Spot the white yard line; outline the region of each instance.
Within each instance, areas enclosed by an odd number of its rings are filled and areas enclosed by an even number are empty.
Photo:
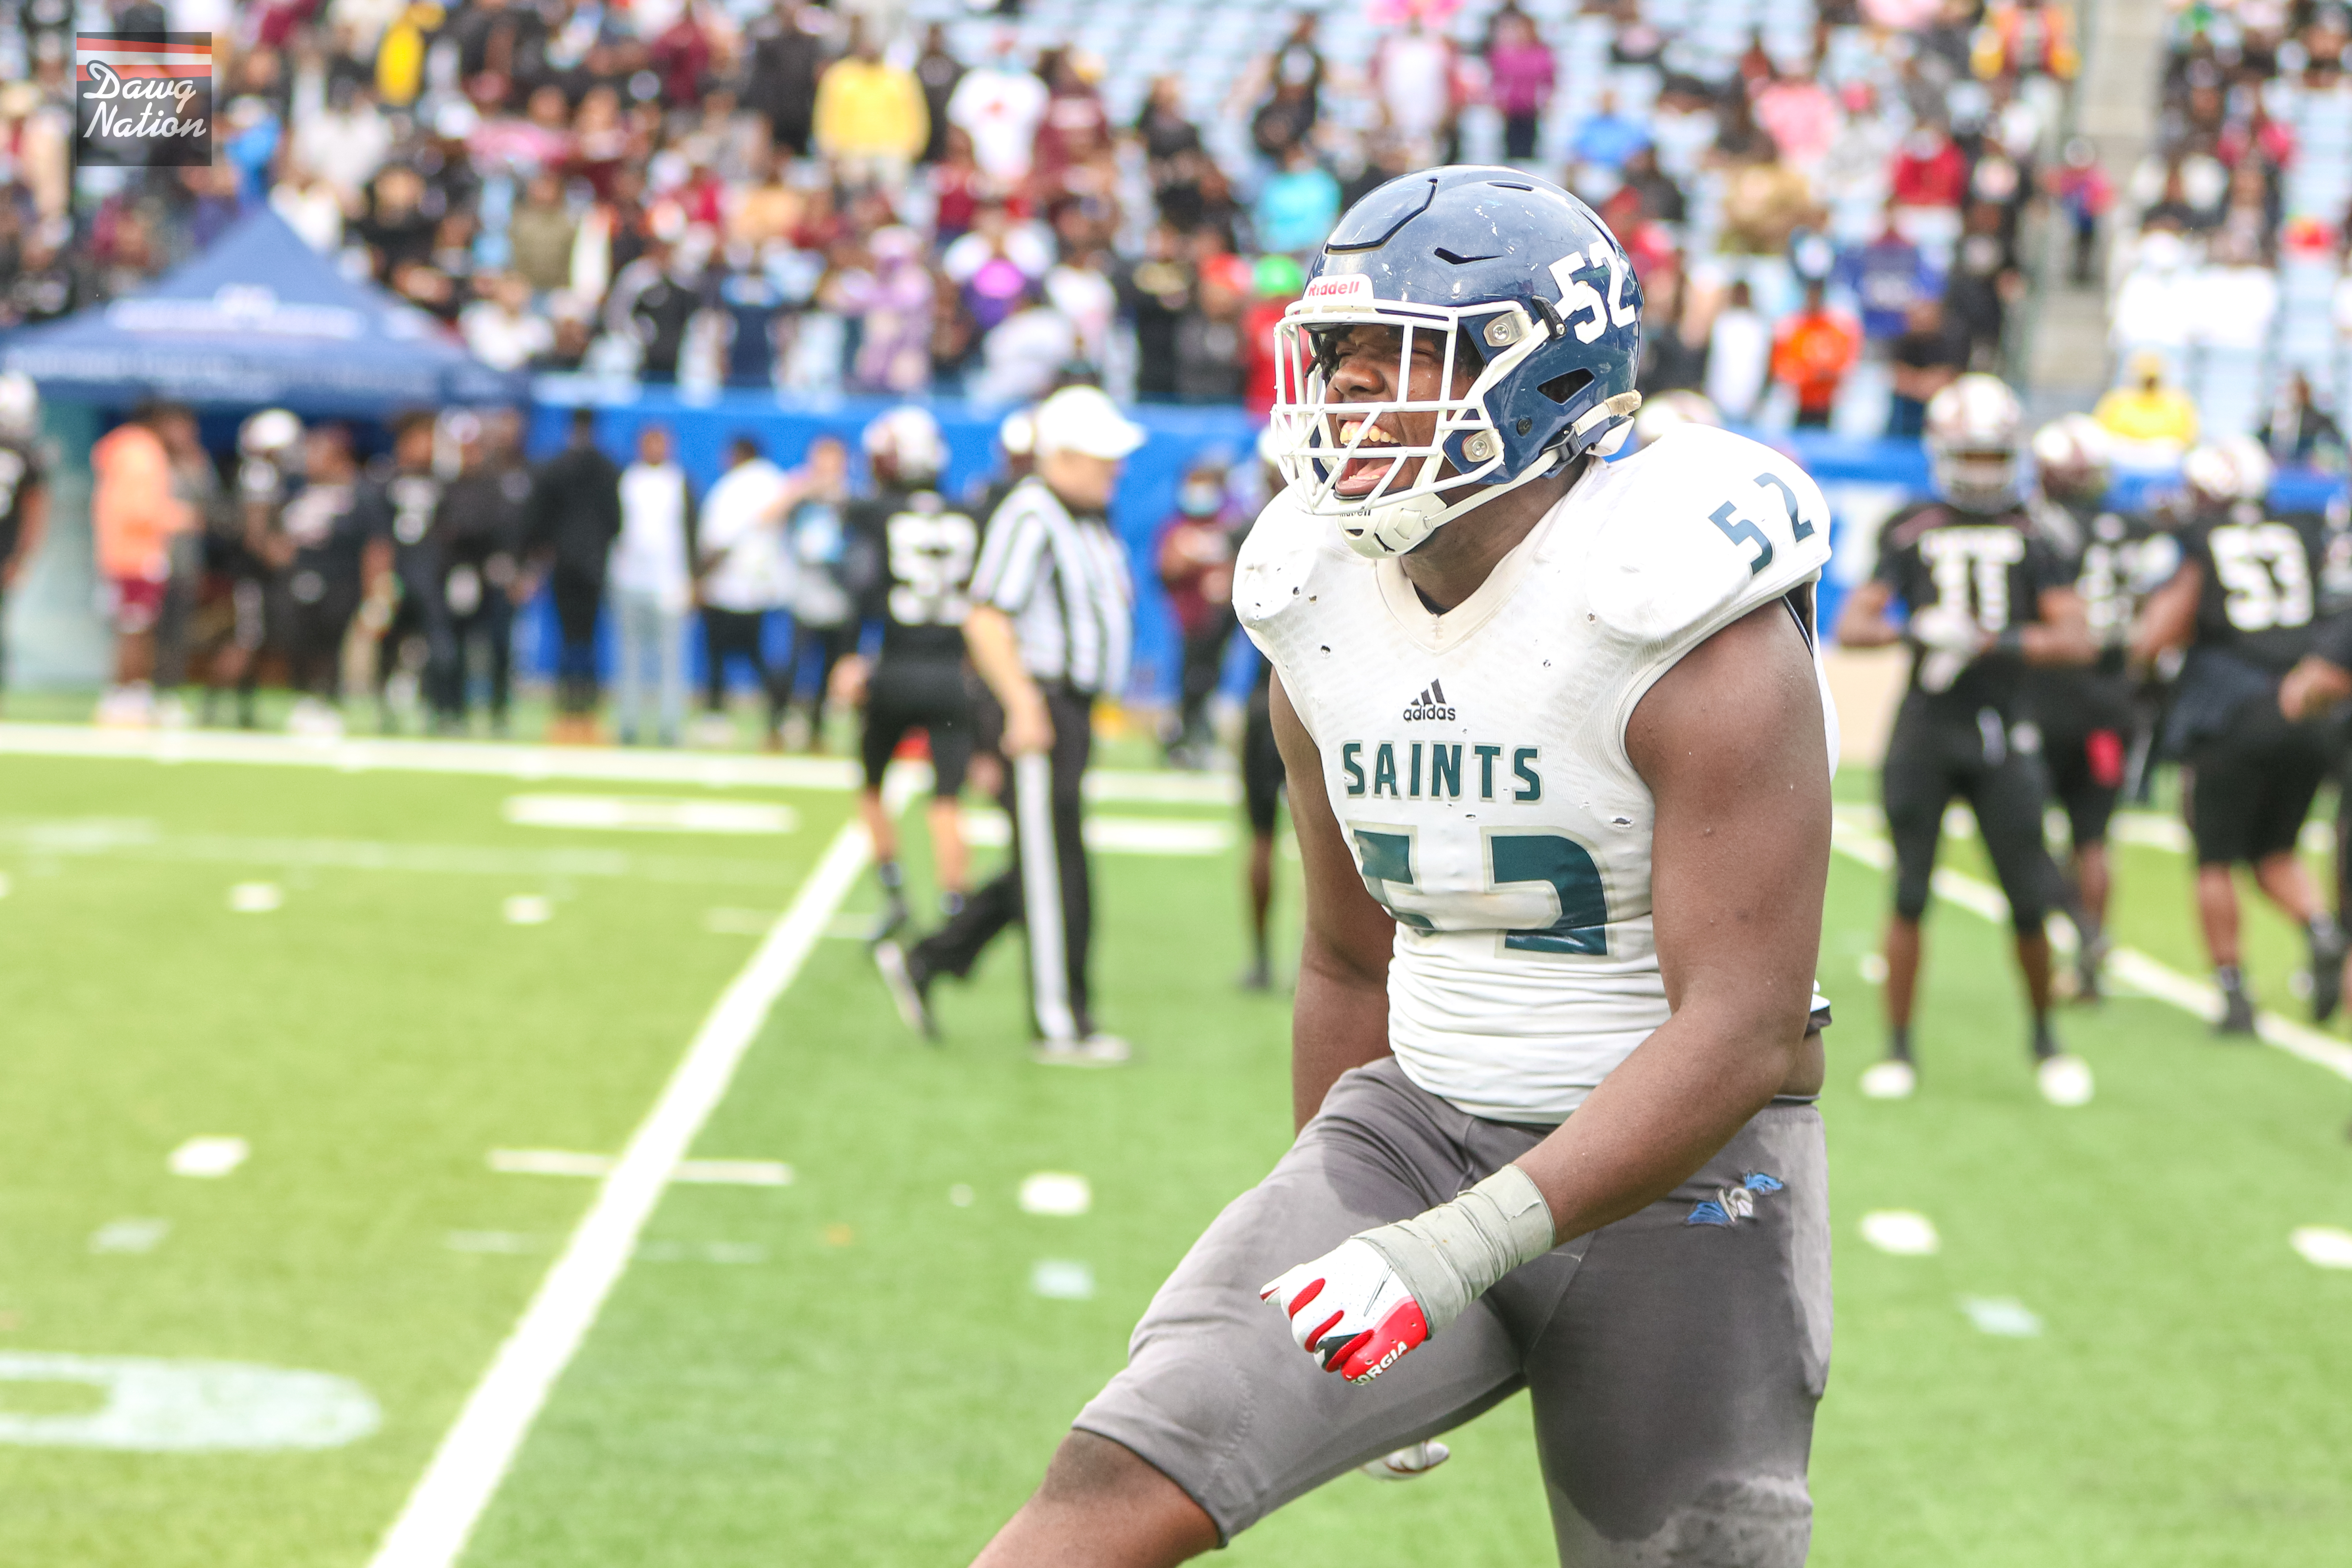
[[[551,746],[500,742],[372,738],[320,741],[275,734],[194,730],[168,731],[110,730],[70,724],[0,723],[0,754],[178,763],[201,763],[313,768],[344,772],[389,771],[501,777],[520,780],[566,780],[839,790],[855,788],[860,772],[846,759],[761,756],[653,749]]]
[[[2135,991],[2210,1022],[2221,1015],[2221,997],[2211,984],[2184,974],[2133,948],[2112,947],[2107,957],[2107,973]],[[2267,1044],[2352,1082],[2352,1046],[2304,1024],[2265,1010],[2257,1016],[2257,1036]],[[1837,851],[1876,870],[1892,867],[1892,847],[1877,832],[1874,814],[1841,805],[1833,827],[1833,845]],[[2010,917],[2008,902],[1997,888],[1952,868],[1938,868],[1931,883],[1936,895],[1992,922],[2006,923]]]
[[[637,1247],[640,1234],[774,1005],[797,974],[869,861],[869,840],[855,820],[843,826],[789,907],[713,1006],[653,1108],[631,1138],[520,1320],[467,1401],[372,1561],[372,1568],[453,1568],[562,1373],[574,1356]],[[887,793],[894,810],[908,799],[915,782],[902,773],[890,779]]]
[[[0,722],[0,755],[299,767],[347,772],[394,771],[526,779],[847,791],[857,787],[862,770],[850,759],[761,756],[688,751],[367,737],[324,742],[279,734],[199,730],[168,731],[109,730],[77,724]],[[1191,806],[1232,806],[1242,799],[1239,780],[1231,773],[1101,769],[1088,772],[1084,785],[1089,801]]]

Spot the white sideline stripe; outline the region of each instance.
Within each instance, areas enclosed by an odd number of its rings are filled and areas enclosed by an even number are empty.
[[[205,731],[113,730],[77,724],[0,722],[0,753],[64,758],[304,767],[350,772],[382,770],[479,775],[525,780],[568,780],[848,791],[858,787],[863,771],[851,760],[481,742],[375,738],[320,741],[285,735]],[[1140,770],[1094,770],[1084,779],[1086,799],[1099,802],[1229,806],[1241,802],[1241,783],[1231,773]]]
[[[2111,974],[2136,991],[2210,1022],[2220,1017],[2222,1004],[2216,987],[2182,973],[2135,949],[2119,946],[2110,949],[2106,963]],[[2257,1015],[2256,1032],[2260,1040],[2352,1082],[2352,1047],[2322,1032],[2269,1011]],[[1955,869],[1936,870],[1931,886],[1937,896],[1997,924],[2009,919],[2009,905],[1998,889]],[[1840,806],[1833,822],[1833,848],[1855,861],[1883,871],[1893,865],[1892,846],[1860,825],[1856,815]]]
[[[111,730],[77,725],[0,722],[0,753],[68,758],[304,767],[350,772],[380,770],[512,778],[696,784],[715,788],[754,786],[842,791],[855,788],[862,775],[856,764],[845,759],[777,757],[597,747],[566,747],[497,742],[377,738],[321,741],[282,735],[198,731]]]
[[[871,857],[863,826],[854,821],[842,826],[793,901],[712,1007],[653,1108],[635,1132],[520,1318],[467,1401],[373,1557],[370,1568],[453,1568],[560,1375],[573,1357],[637,1246],[641,1232],[776,1001],[793,981]],[[893,806],[908,798],[908,776],[899,773],[887,781]]]

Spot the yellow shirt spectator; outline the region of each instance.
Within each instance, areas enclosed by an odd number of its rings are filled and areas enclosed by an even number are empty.
[[[2179,390],[2164,385],[2159,379],[2132,387],[2117,387],[2105,394],[2095,406],[2094,416],[2099,424],[2121,440],[2144,443],[2163,443],[2185,449],[2197,440],[2199,419],[2195,405]]]
[[[910,161],[923,151],[929,135],[929,113],[921,89],[910,71],[893,66],[868,52],[842,58],[827,69],[820,80],[814,110],[814,136],[818,150],[828,157],[855,159],[880,158]]]

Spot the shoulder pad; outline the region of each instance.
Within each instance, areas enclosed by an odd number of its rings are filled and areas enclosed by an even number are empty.
[[[1263,626],[1298,598],[1319,561],[1327,556],[1352,559],[1328,520],[1305,511],[1286,489],[1267,501],[1237,553],[1232,599],[1238,618],[1246,626]]]
[[[1725,612],[1765,603],[1817,576],[1830,557],[1830,514],[1818,487],[1794,462],[1759,443],[1719,428],[1690,425],[1673,428],[1653,445],[1605,471],[1586,504],[1595,509],[1587,560],[1587,592],[1593,612],[1616,633],[1647,641],[1664,641],[1723,618]]]

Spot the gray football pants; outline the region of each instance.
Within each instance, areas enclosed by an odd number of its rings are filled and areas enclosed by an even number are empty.
[[[1515,1270],[1453,1324],[1368,1385],[1349,1385],[1295,1346],[1280,1312],[1257,1299],[1261,1285],[1360,1231],[1443,1204],[1536,1144],[1544,1130],[1480,1121],[1412,1085],[1391,1058],[1345,1075],[1270,1175],[1223,1210],[1159,1291],[1131,1339],[1129,1363],[1076,1418],[1075,1426],[1122,1444],[1168,1476],[1204,1509],[1226,1541],[1283,1504],[1368,1460],[1462,1424],[1523,1387],[1528,1389],[1561,1563],[1588,1568],[1794,1568],[1806,1557],[1811,1521],[1806,1471],[1814,1408],[1824,1385],[1832,1330],[1823,1124],[1810,1103],[1776,1103],[1759,1114],[1700,1173],[1667,1198]]]

